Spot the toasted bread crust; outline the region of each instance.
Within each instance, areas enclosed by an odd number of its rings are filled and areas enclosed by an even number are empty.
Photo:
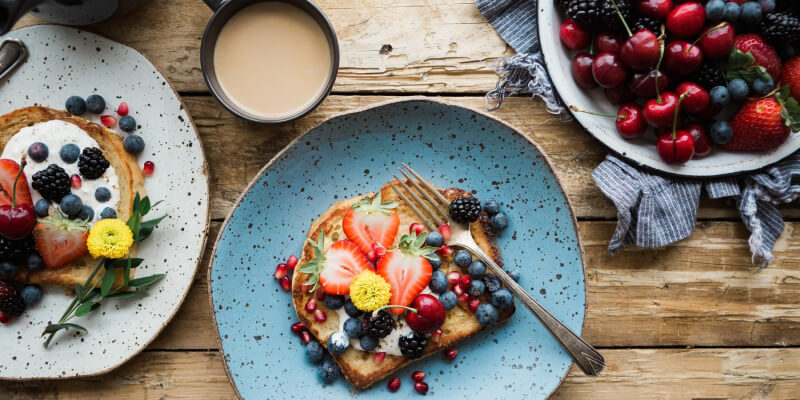
[[[333,356],[346,379],[359,389],[365,389],[397,370],[419,360],[410,360],[400,356],[387,355],[379,366],[373,362],[373,353],[350,348],[343,355]],[[423,358],[437,353],[484,329],[463,303],[448,311],[445,323],[441,328],[443,332],[438,341],[430,340]],[[304,290],[302,284],[308,276],[295,271],[292,282],[292,297],[295,310],[299,318],[322,345],[326,346],[328,336],[338,330],[338,316],[335,311],[327,309],[320,301],[316,307],[324,309],[329,318],[323,323],[316,322],[311,314],[307,313],[304,308],[305,303],[315,295]],[[327,244],[346,238],[341,231],[341,222],[348,208],[363,197],[339,201],[313,222],[307,237],[314,240],[321,228]],[[383,201],[400,201],[400,205],[396,211],[401,215],[401,222],[397,238],[407,231],[410,223],[418,220],[411,209],[402,202],[387,184],[381,190]],[[499,250],[491,241],[488,230],[479,222],[474,222],[471,227],[473,237],[478,245],[502,266]],[[310,245],[306,242],[299,265],[303,264],[313,259],[313,251]],[[453,188],[441,191],[444,196],[450,199],[469,194],[459,189]],[[500,310],[500,322],[507,320],[514,312],[514,307]],[[457,269],[451,260],[443,260],[442,270]]]

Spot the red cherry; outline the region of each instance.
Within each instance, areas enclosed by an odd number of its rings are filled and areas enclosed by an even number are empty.
[[[426,294],[420,294],[414,300],[411,305],[414,311],[409,311],[406,317],[408,325],[411,329],[419,333],[424,334],[431,333],[440,328],[444,322],[446,317],[446,310],[436,297]]]
[[[424,380],[425,376],[426,375],[424,371],[421,371],[417,370],[419,371],[414,371],[412,374],[412,379],[417,382],[422,381]]]
[[[663,129],[667,129],[673,125],[673,118],[678,102],[678,96],[671,92],[661,93],[661,100],[653,99],[646,102],[643,111],[644,117],[648,124],[656,128]]]
[[[622,37],[608,33],[600,33],[595,36],[594,41],[594,48],[595,52],[599,53],[604,52],[610,52],[614,53],[619,54],[624,40]]]
[[[589,45],[591,38],[590,32],[585,28],[577,24],[574,20],[570,18],[563,23],[560,29],[560,37],[565,46],[572,50],[581,50]]]
[[[619,134],[626,139],[633,139],[641,136],[646,131],[647,127],[643,117],[642,109],[637,103],[627,103],[620,107],[616,121],[616,127]]]
[[[643,15],[654,19],[661,20],[666,19],[668,15],[673,8],[672,0],[640,0],[636,6],[639,13]]]
[[[703,6],[696,2],[687,2],[676,7],[667,15],[666,25],[669,32],[678,37],[685,38],[693,37],[700,33],[705,23],[706,19],[705,10]]]
[[[603,91],[605,96],[607,100],[613,104],[617,105],[625,103],[632,101],[636,99],[636,94],[627,87],[629,86],[623,84],[613,88],[605,88]]]
[[[675,41],[666,46],[663,60],[665,69],[668,73],[678,75],[688,75],[699,69],[703,61],[703,55],[700,47],[684,41]]]
[[[153,175],[154,171],[155,165],[152,161],[147,161],[144,163],[143,170],[143,175],[148,177]]]
[[[399,390],[401,383],[400,379],[397,377],[392,377],[387,384],[387,389],[391,392],[395,392]]]
[[[682,110],[685,110],[690,113],[695,114],[701,113],[708,107],[710,100],[708,92],[703,87],[691,82],[683,82],[676,89],[676,94],[680,96],[684,94],[688,94],[682,104]]]
[[[705,29],[703,35],[698,42],[698,46],[702,49],[703,55],[708,59],[719,59],[728,57],[734,45],[736,33],[733,27],[729,23],[725,22],[713,27],[710,26]]]
[[[414,382],[414,390],[423,395],[425,395],[426,394],[429,388],[428,384],[424,382]]]
[[[658,93],[662,93],[666,91],[669,86],[669,80],[667,75],[660,70],[652,70],[646,73],[636,73],[632,75],[627,84],[628,88],[632,90],[637,96],[647,98],[656,97]],[[656,85],[658,85],[658,89],[656,89]]]
[[[425,229],[424,225],[421,223],[417,222],[413,222],[409,227],[409,233],[414,233],[417,235],[421,234]],[[374,249],[375,245],[373,245]]]
[[[32,205],[17,201],[16,195],[18,184],[22,184],[27,187],[27,181],[23,171],[27,162],[23,161],[18,169],[13,185],[13,189],[10,195],[12,203],[0,206],[0,235],[11,240],[20,240],[30,235],[37,222],[35,213]]]
[[[592,67],[595,57],[587,53],[579,53],[572,59],[571,68],[572,74],[574,79],[579,86],[585,89],[592,89],[598,86],[592,74]]]
[[[617,86],[626,80],[627,73],[620,59],[620,57],[613,53],[609,52],[604,52],[597,55],[592,66],[592,74],[595,80],[601,87],[608,88]]]
[[[684,129],[693,137],[695,147],[694,158],[701,158],[710,154],[714,145],[711,142],[704,126],[700,124],[691,124]]]
[[[660,57],[660,43],[657,36],[652,32],[646,29],[641,29],[634,34],[623,44],[620,55],[624,64],[636,70],[648,70],[656,65]]]
[[[657,145],[658,152],[663,161],[670,164],[681,164],[690,160],[694,154],[695,148],[694,140],[688,132],[683,130],[679,130],[674,133],[675,137],[673,140],[673,132],[667,133],[660,136]]]

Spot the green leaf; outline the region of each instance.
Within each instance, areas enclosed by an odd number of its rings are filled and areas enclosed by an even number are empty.
[[[150,212],[151,206],[150,202],[149,197],[145,196],[141,201],[140,203],[139,214],[143,216]]]
[[[101,285],[101,297],[106,297],[109,293],[114,283],[116,276],[116,270],[113,268],[108,268],[105,272],[102,278]]]
[[[131,231],[135,241],[139,237],[141,220],[141,217],[138,211],[133,211],[132,215],[127,224]]]
[[[80,298],[83,296],[84,292],[84,286],[79,284],[80,285],[76,285],[74,290],[75,292],[75,297]]]
[[[97,308],[95,305],[99,306],[99,303],[85,302],[84,302],[77,308],[74,314],[77,317],[81,317],[86,315],[90,312]]]
[[[140,194],[137,192],[134,199],[132,206],[133,213],[139,210],[140,206]]]
[[[112,260],[111,267],[115,268],[120,267],[126,267],[130,263],[131,268],[135,268],[142,264],[144,260],[140,258],[132,258],[128,257],[130,258]]]
[[[77,324],[71,323],[63,323],[61,324],[51,324],[46,327],[43,334],[49,334],[54,333],[60,330],[70,328],[80,330],[88,333],[87,329]]]
[[[738,49],[734,48],[729,55],[728,60],[728,70],[743,69],[749,67],[755,63],[755,59],[754,55],[750,52],[745,53]]]
[[[151,220],[145,221],[141,223],[141,228],[152,228],[156,227],[159,223],[167,217],[167,215]]]
[[[135,238],[134,242],[137,243],[141,242],[148,238],[152,233],[154,229],[154,228],[150,227],[152,228],[140,228],[139,232],[138,237]]]
[[[123,292],[119,292],[111,294],[105,298],[111,299],[112,298],[129,298],[144,294],[144,292],[132,291],[127,291]]]
[[[129,283],[129,286],[134,287],[146,287],[155,283],[162,279],[167,275],[163,274],[156,274],[154,275],[148,276],[131,280]]]

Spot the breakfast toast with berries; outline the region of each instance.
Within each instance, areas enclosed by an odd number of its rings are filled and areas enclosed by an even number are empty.
[[[102,155],[108,162],[108,168],[113,168],[118,180],[118,187],[110,188],[119,192],[119,202],[113,205],[118,217],[124,221],[131,215],[134,199],[137,193],[144,197],[144,178],[135,158],[125,150],[121,137],[115,132],[67,112],[39,106],[34,106],[16,110],[0,117],[0,150],[4,150],[11,139],[23,128],[46,122],[59,120],[77,126],[96,142]],[[84,283],[97,262],[87,253],[85,242],[87,232],[80,229],[86,229],[78,222],[50,215],[46,219],[49,223],[39,222],[32,235],[46,268],[40,271],[32,272],[22,268],[16,280],[37,284],[70,287]],[[0,178],[8,181],[10,174],[0,170]],[[123,278],[121,269],[118,273],[117,282],[121,283]],[[9,162],[9,168],[14,168],[15,162]]]
[[[423,254],[439,249],[423,243],[426,234],[413,232],[420,225],[416,215],[387,184],[377,193],[341,201],[335,204],[312,223],[300,261],[292,278],[292,299],[298,317],[311,333],[332,355],[346,379],[357,388],[364,389],[409,364],[453,346],[484,328],[466,302],[466,297],[443,308],[429,287],[431,271],[460,271],[467,279],[466,268],[460,269],[446,251],[433,268]],[[491,229],[479,220],[471,223],[473,238],[482,249],[500,264],[500,253],[492,241]],[[434,304],[443,315],[443,322],[432,326],[425,321],[422,310],[426,302]],[[376,299],[363,299],[365,293],[355,285],[362,276],[368,283],[366,292],[382,285],[391,288],[391,293],[375,294]],[[469,195],[462,190],[454,188],[440,191],[449,200]],[[509,307],[498,309],[497,322],[506,321],[514,312],[513,302]],[[375,310],[370,303],[416,307],[417,315],[406,308],[390,307]],[[355,344],[335,349],[330,344],[341,340],[341,336]],[[374,337],[372,349],[365,351],[363,338]],[[488,302],[488,292],[478,297],[468,297],[474,301]],[[352,317],[363,312],[362,319]]]

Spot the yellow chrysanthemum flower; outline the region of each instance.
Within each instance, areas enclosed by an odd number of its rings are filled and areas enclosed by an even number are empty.
[[[365,270],[356,276],[352,281],[350,285],[350,292],[351,300],[358,309],[364,311],[373,311],[388,304],[391,298],[391,286],[384,278],[370,270]]]
[[[95,224],[91,229],[87,241],[87,246],[90,253],[94,258],[103,257],[114,259],[118,259],[127,255],[129,250],[133,243],[133,235],[130,229],[126,223],[118,219],[103,219]]]

